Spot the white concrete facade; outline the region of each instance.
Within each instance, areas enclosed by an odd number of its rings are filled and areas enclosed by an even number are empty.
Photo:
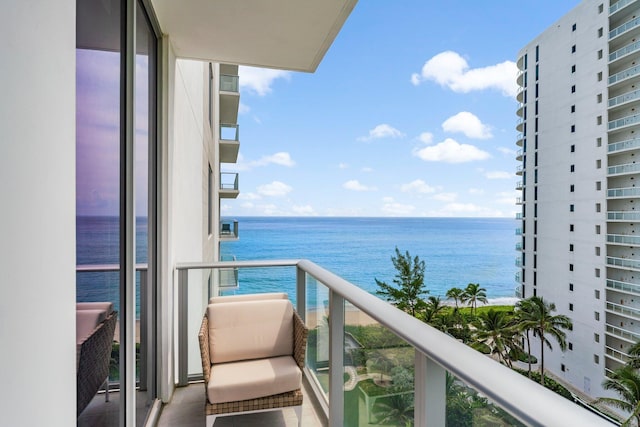
[[[635,266],[613,267],[611,263],[637,259],[638,243],[633,239],[636,220],[632,213],[636,195],[634,182],[640,175],[622,165],[620,173],[613,173],[608,166],[633,164],[637,148],[614,149],[615,142],[633,140],[638,126],[628,119],[619,127],[611,129],[610,121],[631,116],[640,103],[633,99],[633,91],[640,78],[627,75],[612,84],[610,76],[631,68],[640,57],[640,50],[633,45],[640,32],[640,25],[634,20],[640,10],[638,2],[586,0],[521,49],[518,58],[520,91],[518,97],[519,135],[517,145],[522,148],[522,226],[520,290],[524,297],[536,295],[556,304],[557,313],[568,315],[574,323],[573,331],[567,331],[568,350],[563,353],[554,345],[553,351],[545,351],[545,368],[590,396],[597,397],[608,394],[601,387],[606,371],[622,366],[618,360],[628,347],[640,337],[640,315],[614,313],[615,306],[640,308],[640,293],[631,286],[640,282]],[[629,283],[624,291],[611,289],[610,280]],[[609,55],[622,47],[628,50],[612,62]],[[612,212],[623,212],[624,221],[611,221]],[[608,34],[616,29],[615,38]]]

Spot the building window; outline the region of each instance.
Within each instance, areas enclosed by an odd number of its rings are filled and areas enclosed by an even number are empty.
[[[602,94],[598,94],[597,97],[597,103],[602,103]]]
[[[571,73],[575,73],[576,71],[576,66],[575,64],[571,66]]]
[[[602,116],[597,116],[597,125],[602,125]]]
[[[574,246],[573,244],[569,244],[569,251],[572,252],[574,251]]]
[[[599,4],[598,7],[598,13],[603,13],[603,4]]]
[[[573,264],[569,264],[569,271],[574,271],[574,266]]]
[[[600,313],[596,311],[594,313],[594,317],[596,321],[599,321],[600,319]]]
[[[597,213],[601,212],[601,203],[596,203],[595,208],[596,208],[596,212],[599,212]]]
[[[575,133],[576,127],[575,125],[571,125],[571,133]]]
[[[600,137],[599,136],[596,140],[596,145],[597,147],[601,147],[602,145],[602,138]]]
[[[574,232],[574,224],[570,224],[569,226],[569,230],[570,232]]]
[[[598,38],[604,37],[603,36],[603,29],[604,28],[600,27],[597,32],[598,36]]]
[[[537,254],[534,254],[533,261],[533,268],[537,268]]]
[[[535,104],[535,115],[538,115],[538,102],[536,99]]]
[[[597,344],[598,343],[600,342],[600,338],[599,334],[595,333],[594,334],[594,340]]]
[[[595,354],[594,355],[594,362],[595,364],[599,364],[599,356]]]
[[[597,55],[597,59],[602,59],[603,57],[603,51],[601,48],[599,51],[598,49]]]
[[[596,246],[595,249],[595,254],[596,256],[600,256],[601,254],[601,250],[599,246]]]
[[[603,77],[603,73],[602,72],[598,72],[597,75],[597,81],[602,81]]]
[[[570,147],[570,151],[571,153],[575,152],[575,144],[572,144]]]
[[[573,283],[569,283],[569,291],[573,291],[574,290],[574,286]]]
[[[597,159],[596,162],[596,168],[599,169],[602,167],[602,163],[601,159]]]
[[[595,277],[598,277],[599,279],[600,275],[600,270],[599,268],[595,268]]]
[[[596,225],[595,228],[595,233],[597,234],[601,234],[601,229],[600,225]]]
[[[570,184],[570,192],[574,192],[575,190],[575,186],[574,184]]]
[[[534,131],[537,132],[538,132],[538,117],[535,118],[535,122]]]
[[[573,303],[569,303],[569,311],[573,311]]]
[[[538,98],[539,94],[539,87],[538,83],[536,83],[535,88],[535,97]]]
[[[535,59],[537,63],[539,60],[539,45],[537,45],[536,48],[535,55]]]
[[[570,166],[570,172],[575,172],[575,166],[576,165],[572,164]]]
[[[536,64],[535,71],[535,78],[537,82],[539,78],[539,66],[540,65]]]
[[[575,113],[576,109],[575,105],[571,105],[570,111],[572,112],[570,113]]]
[[[534,146],[537,151],[538,147],[538,135],[535,135],[534,140],[534,144],[535,142]]]
[[[600,290],[595,290],[595,299],[600,299]]]
[[[207,217],[208,231],[208,235],[211,236],[213,232],[213,180],[213,172],[210,164],[208,170],[208,189],[207,193],[208,199],[208,213]]]
[[[571,50],[572,53],[575,53],[576,51],[576,45],[574,45],[576,44],[572,45]]]
[[[576,89],[576,85],[572,85],[571,88],[571,93],[575,93]]]
[[[575,22],[572,26],[572,31],[576,31],[576,26],[577,26]]]
[[[561,371],[564,372],[565,372],[565,365],[563,364],[561,364]]]
[[[570,341],[568,344],[568,348],[571,352],[573,349],[573,345]]]
[[[596,184],[596,191],[601,191],[601,181],[597,181]]]

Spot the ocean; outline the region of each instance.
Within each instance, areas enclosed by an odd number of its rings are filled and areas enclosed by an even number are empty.
[[[488,299],[497,300],[514,297],[514,289],[516,228],[516,219],[474,218],[384,218],[286,217],[239,217],[239,240],[221,243],[221,252],[225,260],[234,257],[238,260],[308,259],[373,294],[377,288],[375,279],[391,283],[396,273],[391,260],[396,246],[402,253],[406,251],[426,262],[425,283],[431,295],[444,297],[447,290],[454,286],[464,288],[469,283],[478,283],[487,290]],[[230,293],[244,293],[287,290],[295,293],[295,273],[274,274],[273,270],[260,269],[244,271],[240,269],[239,289]]]
[[[395,247],[426,262],[425,283],[431,295],[444,297],[447,290],[454,286],[464,288],[469,283],[478,283],[487,290],[488,298],[497,302],[514,296],[515,250],[517,221],[512,219],[474,218],[378,218],[292,217],[239,217],[239,240],[221,243],[222,259],[253,260],[308,259],[373,294],[377,288],[375,279],[391,283],[396,272],[391,261]],[[117,217],[77,217],[77,265],[117,264],[119,238]],[[239,289],[226,292],[241,294],[256,292],[283,291],[295,295],[295,271],[282,269],[241,269],[239,275]],[[77,301],[113,301],[118,309],[118,272],[86,273],[77,273]],[[146,263],[147,218],[137,218],[137,263]]]

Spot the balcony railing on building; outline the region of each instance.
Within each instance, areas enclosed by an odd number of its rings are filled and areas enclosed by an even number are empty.
[[[624,258],[608,256],[606,259],[607,265],[612,266],[619,267],[627,269],[631,269],[640,271],[640,260],[633,259],[629,258]]]
[[[608,211],[607,214],[607,221],[640,221],[640,212],[630,211]]]
[[[617,12],[626,6],[634,2],[636,0],[620,0],[615,3],[609,7],[609,15],[613,14]]]
[[[627,245],[636,246],[640,245],[640,236],[627,235],[615,234],[607,234],[607,243]]]
[[[521,285],[515,287],[514,292],[516,298],[524,298],[523,292],[523,288]]]
[[[637,284],[621,281],[611,279],[607,279],[606,284],[607,288],[631,293],[640,294],[640,284]]]
[[[219,133],[220,145],[220,161],[223,163],[235,163],[237,160],[239,149],[239,125],[224,123],[220,125]]]
[[[633,101],[640,99],[640,90],[634,90],[609,99],[608,101],[608,105],[610,108],[615,106],[619,106],[627,103]],[[640,46],[640,43],[637,44]]]
[[[605,349],[605,354],[610,357],[619,362],[624,364],[631,360],[631,358],[625,353],[608,346],[606,346]]]
[[[237,240],[239,237],[239,225],[238,220],[221,220],[220,223],[220,240]]]
[[[640,334],[629,331],[607,323],[606,326],[606,333],[613,336],[626,340],[631,343],[636,343],[634,342],[640,341]]]
[[[635,114],[630,116],[629,116],[618,119],[608,122],[608,130],[613,130],[622,128],[640,123],[640,114]]]
[[[637,319],[640,319],[640,310],[636,309],[626,306],[609,302],[606,302],[606,310],[627,316],[630,316]]]
[[[640,24],[640,18],[634,18],[617,27],[609,32],[609,38],[610,40],[630,30],[639,26]]]
[[[414,410],[410,422],[413,426],[446,426],[447,412],[447,384],[451,379],[469,396],[482,396],[486,404],[474,409],[473,417],[486,413],[507,421],[506,425],[585,425],[593,426],[608,425],[605,420],[566,399],[559,398],[555,393],[419,320],[399,310],[388,303],[307,260],[279,260],[177,264],[178,276],[178,383],[185,384],[202,376],[196,332],[207,302],[206,289],[211,297],[216,294],[215,286],[209,286],[206,272],[220,268],[239,268],[241,277],[252,269],[269,269],[277,279],[278,290],[287,292],[310,331],[304,373],[312,392],[326,416],[331,427],[377,422],[381,420],[376,401],[381,386],[375,380],[390,382],[395,375],[404,374],[404,388],[387,391],[387,395],[412,402]],[[354,337],[369,327],[385,339],[385,347],[380,347]],[[192,295],[198,296],[198,301],[189,301]]]
[[[640,187],[626,187],[622,188],[611,188],[607,190],[607,197],[612,198],[631,198],[640,196]]]
[[[608,78],[608,85],[612,85],[625,80],[629,78],[637,76],[640,72],[640,66],[634,66],[621,71],[613,75]]]
[[[221,198],[236,198],[239,194],[238,173],[222,172],[220,174],[220,186],[219,193]]]
[[[613,52],[609,54],[609,61],[612,62],[623,57],[639,50],[640,50],[640,42],[633,42],[624,47]]]
[[[631,139],[617,142],[613,142],[608,145],[608,151],[609,153],[622,151],[627,150],[640,148],[640,138],[635,138]]]
[[[225,123],[236,124],[238,115],[239,103],[239,78],[237,75],[221,74],[220,77],[219,87],[220,109],[220,122]]]

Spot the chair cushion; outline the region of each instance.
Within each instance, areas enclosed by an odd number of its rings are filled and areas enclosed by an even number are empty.
[[[109,302],[77,302],[76,305],[76,310],[102,310],[110,314],[113,310],[113,303]]]
[[[213,297],[209,300],[209,304],[221,303],[243,301],[258,300],[275,299],[288,299],[288,295],[283,292],[281,293],[262,293],[254,294],[234,295],[218,297]]]
[[[274,357],[293,354],[293,307],[290,301],[281,299],[246,301],[231,302],[222,304],[212,304],[208,305],[209,339],[211,362],[213,364]]]
[[[106,319],[107,315],[106,311],[100,309],[96,310],[85,309],[76,311],[76,341],[78,345],[88,338],[97,326]]]
[[[207,396],[210,403],[220,403],[251,399],[273,395],[299,389],[301,388],[302,374],[295,361],[290,355],[272,358],[217,364],[213,365],[209,382],[207,386]]]

